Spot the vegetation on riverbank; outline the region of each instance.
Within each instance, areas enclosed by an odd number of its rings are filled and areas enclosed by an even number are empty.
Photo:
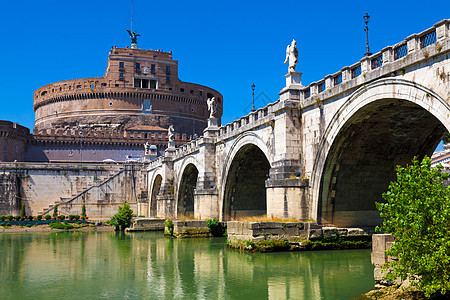
[[[447,233],[450,228],[450,187],[445,187],[443,182],[449,178],[448,173],[442,172],[442,167],[431,168],[431,160],[426,156],[420,163],[415,157],[410,165],[403,167],[397,166],[397,180],[391,183],[387,192],[382,195],[387,203],[377,203],[377,208],[381,211],[381,215],[384,219],[383,223],[379,230],[394,235],[396,240],[386,254],[394,258],[385,265],[383,269],[387,270],[386,280],[394,281],[398,278],[404,280],[409,279],[413,285],[427,297],[450,294],[450,237]]]
[[[449,299],[444,295],[437,294],[430,298],[426,297],[424,292],[418,290],[418,288],[412,287],[394,285],[394,286],[383,287],[369,292],[363,295],[359,299],[364,300],[362,299],[371,300],[422,300],[427,299],[440,300]]]
[[[114,227],[116,231],[123,231],[128,227],[131,225],[131,221],[134,216],[133,210],[130,208],[129,204],[125,202],[123,205],[118,207],[118,213],[117,213],[106,223]]]

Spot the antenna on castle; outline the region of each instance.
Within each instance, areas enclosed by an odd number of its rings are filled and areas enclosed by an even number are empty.
[[[131,49],[136,49],[138,48],[137,41],[137,37],[141,35],[137,34],[135,30],[133,30],[133,0],[131,0],[131,30],[127,30],[128,34],[129,33],[131,40]]]
[[[133,30],[133,0],[131,0],[131,33]]]

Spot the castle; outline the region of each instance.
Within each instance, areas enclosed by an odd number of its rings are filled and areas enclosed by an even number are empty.
[[[112,47],[109,53],[106,72],[103,77],[99,77],[68,80],[52,83],[39,88],[34,93],[35,126],[32,135],[26,127],[6,121],[0,121],[0,161],[9,161],[62,162],[66,161],[97,162],[107,159],[123,161],[126,156],[144,156],[144,143],[151,144],[158,154],[162,153],[167,146],[169,126],[173,125],[176,133],[174,137],[175,145],[181,145],[202,134],[207,125],[208,116],[207,99],[215,97],[217,108],[216,115],[220,124],[223,108],[223,96],[217,91],[205,86],[181,81],[178,77],[178,61],[172,59],[172,53],[159,50],[146,50],[138,49],[136,43],[130,48]]]

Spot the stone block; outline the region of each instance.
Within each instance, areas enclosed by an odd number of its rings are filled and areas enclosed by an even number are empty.
[[[337,228],[333,227],[324,227],[322,228],[323,234],[323,238],[326,239],[334,238],[338,236],[338,232]]]
[[[322,229],[311,229],[309,230],[309,234],[308,238],[311,239],[319,239],[323,238],[323,233]]]
[[[348,229],[344,228],[339,228],[337,229],[338,233],[339,236],[344,237],[348,236]]]
[[[285,223],[277,222],[262,222],[260,223],[259,224],[260,228],[265,229],[271,229],[282,228],[284,224]]]
[[[348,236],[351,237],[359,237],[368,236],[368,235],[363,229],[359,228],[348,228]]]
[[[254,229],[258,229],[260,228],[260,224],[262,223],[258,222],[249,222],[248,224],[248,228],[254,230]]]

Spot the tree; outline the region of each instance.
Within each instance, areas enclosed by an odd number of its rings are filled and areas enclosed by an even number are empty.
[[[118,211],[108,222],[109,225],[116,227],[116,230],[119,230],[124,231],[125,229],[126,228],[130,226],[132,217],[133,217],[133,210],[130,208],[129,204],[125,202],[123,206],[119,206]]]
[[[56,218],[57,218],[58,214],[58,205],[55,205],[53,211],[53,217]]]
[[[412,164],[405,167],[397,166],[397,180],[389,185],[389,190],[382,195],[387,203],[376,203],[377,208],[381,211],[381,215],[384,219],[380,230],[395,236],[395,244],[385,253],[398,259],[388,263],[386,267],[389,271],[386,277],[389,280],[394,280],[399,277],[404,280],[409,277],[416,286],[428,297],[436,293],[446,294],[450,289],[450,237],[448,233],[450,229],[450,187],[444,187],[444,180],[448,179],[449,175],[442,171],[442,165],[432,169],[430,158],[426,157],[420,162],[413,157]]]
[[[26,213],[25,206],[25,205],[23,202],[21,206],[20,217],[24,218]]]
[[[86,207],[84,202],[82,205],[81,216],[83,219],[86,218]]]

